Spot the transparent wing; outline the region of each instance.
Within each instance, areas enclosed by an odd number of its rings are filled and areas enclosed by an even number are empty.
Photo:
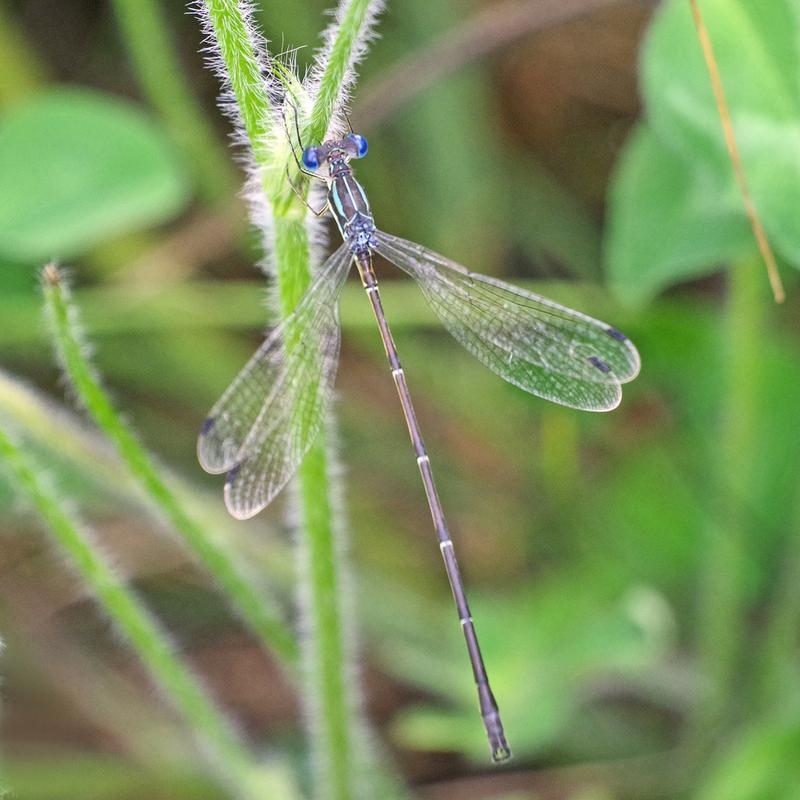
[[[320,429],[333,388],[340,346],[338,298],[350,268],[352,255],[344,244],[326,262],[293,313],[269,335],[212,409],[202,428],[198,441],[198,459],[205,470],[212,473],[227,472],[225,498],[229,513],[238,518],[249,518],[265,507],[286,484],[306,454]]]
[[[616,329],[588,316],[496,279],[474,273],[417,244],[377,231],[375,235],[376,251],[413,277],[450,333],[475,356],[502,378],[530,393],[570,407],[595,411],[611,410],[620,403],[621,384],[630,381],[639,373],[640,362],[637,350],[627,337]]]

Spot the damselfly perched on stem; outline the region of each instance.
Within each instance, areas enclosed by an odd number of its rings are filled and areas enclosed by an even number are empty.
[[[572,408],[603,412],[615,408],[621,400],[621,385],[637,376],[640,364],[638,352],[628,338],[614,327],[496,279],[474,273],[423,247],[377,230],[365,192],[354,176],[350,162],[367,154],[367,140],[354,133],[302,151],[302,168],[313,177],[327,164],[328,197],[325,209],[332,212],[345,243],[326,261],[292,314],[276,327],[212,409],[197,440],[199,462],[210,473],[226,473],[225,502],[233,517],[250,518],[270,503],[292,477],[320,430],[332,395],[340,345],[338,297],[354,262],[374,312],[411,439],[468,650],[493,760],[500,762],[511,757],[497,705],[491,690],[450,536],[400,360],[381,303],[372,257],[377,253],[411,275],[451,334],[496,374],[525,391]]]

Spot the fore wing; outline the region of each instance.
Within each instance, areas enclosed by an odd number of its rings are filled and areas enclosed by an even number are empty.
[[[621,384],[630,381],[639,373],[640,361],[636,348],[620,331],[598,320],[496,279],[474,273],[417,244],[377,231],[375,250],[415,279],[434,310],[450,333],[475,356],[499,376],[528,392],[563,405],[585,410],[604,411],[614,409],[621,400]]]
[[[352,256],[347,246],[343,244],[323,266],[293,313],[272,331],[212,409],[201,430],[197,451],[201,466],[210,473],[227,472],[225,491],[226,506],[233,516],[244,519],[252,516],[268,504],[293,475],[320,430],[333,389],[340,345],[338,298],[350,268]]]

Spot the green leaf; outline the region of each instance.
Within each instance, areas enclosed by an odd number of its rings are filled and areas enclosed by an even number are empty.
[[[106,95],[82,89],[60,88],[13,108],[0,123],[0,256],[29,263],[74,256],[105,240],[168,219],[184,206],[190,190],[178,157],[161,131],[135,106]]]
[[[702,11],[717,61],[747,179],[755,203],[774,246],[796,266],[800,266],[800,228],[797,224],[797,210],[800,206],[800,13],[794,0],[772,0],[768,3],[754,3],[749,0],[703,0]],[[692,168],[712,169],[726,184],[733,181],[733,171],[725,146],[719,114],[687,0],[673,0],[663,5],[649,32],[643,59],[643,85],[648,119],[660,138],[681,153]]]
[[[605,254],[608,273],[618,295],[629,302],[640,302],[682,279],[704,275],[731,259],[744,258],[754,246],[728,152],[710,80],[687,1],[672,0],[663,5],[650,28],[643,54],[642,77],[647,113],[647,125],[636,129],[627,143],[612,186]],[[768,235],[775,249],[796,266],[800,266],[800,228],[796,223],[800,191],[800,12],[787,0],[758,4],[738,0],[703,0],[702,9],[719,67],[748,184]]]
[[[693,164],[666,147],[647,125],[641,124],[631,134],[618,164],[611,188],[608,223],[605,234],[605,258],[608,278],[612,289],[620,299],[631,304],[644,302],[666,287],[680,280],[704,275],[731,259],[738,258],[755,246],[733,180],[728,181],[706,163]]]

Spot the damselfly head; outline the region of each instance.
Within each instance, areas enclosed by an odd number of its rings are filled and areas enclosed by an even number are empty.
[[[366,138],[358,134],[351,133],[340,140],[330,140],[319,146],[305,148],[302,155],[303,166],[311,170],[315,170],[322,166],[327,161],[333,161],[357,159],[367,155],[368,145]]]

